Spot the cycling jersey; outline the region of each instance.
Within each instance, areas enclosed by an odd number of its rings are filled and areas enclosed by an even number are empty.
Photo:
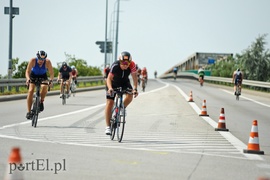
[[[136,66],[134,62],[132,60],[129,66],[130,67],[125,70],[122,70],[120,66],[120,61],[115,61],[112,65],[110,71],[110,72],[113,76],[112,84],[113,88],[126,86],[127,87],[132,88],[130,84],[130,82],[129,77],[130,73],[136,73]]]
[[[110,68],[105,68],[104,71],[104,78],[107,78],[110,71]]]
[[[205,75],[205,73],[203,69],[201,67],[198,71],[198,75],[201,77]]]
[[[60,74],[61,72],[62,79],[69,79],[70,73],[72,70],[68,65],[66,69],[65,70],[62,66],[59,70]]]
[[[36,58],[35,66],[34,67],[33,66],[31,70],[34,75],[42,75],[46,74],[47,70],[46,65],[46,59],[44,62],[42,66],[40,67],[37,61],[38,61],[38,58]]]
[[[77,70],[73,70],[71,71],[72,75],[73,76],[77,75]]]
[[[147,71],[146,70],[142,70],[141,73],[142,77],[147,77]]]

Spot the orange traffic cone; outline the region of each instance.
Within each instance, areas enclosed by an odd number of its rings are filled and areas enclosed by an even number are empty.
[[[228,131],[230,130],[226,129],[225,116],[224,112],[224,108],[221,108],[221,111],[219,119],[218,126],[219,127],[215,128],[215,131]]]
[[[9,157],[8,164],[8,166],[5,178],[3,179],[6,180],[23,180],[22,170],[24,169],[21,163],[22,163],[21,160],[20,149],[18,147],[14,147],[16,148],[13,148]]]
[[[206,101],[205,99],[203,102],[201,113],[201,114],[198,115],[200,116],[210,116],[207,114]]]
[[[193,100],[192,91],[190,91],[190,96],[188,102],[195,102]]]
[[[243,152],[245,153],[260,154],[264,154],[264,151],[260,151],[259,140],[258,128],[257,124],[257,120],[254,120],[252,126],[251,130],[250,135],[249,141],[247,149],[244,149]]]

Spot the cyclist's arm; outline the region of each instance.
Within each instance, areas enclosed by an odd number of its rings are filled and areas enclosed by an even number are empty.
[[[61,71],[60,73],[59,71],[57,80],[59,81],[61,78]]]
[[[27,83],[30,79],[30,75],[32,67],[34,67],[35,63],[34,65],[35,61],[35,58],[31,58],[33,59],[30,59],[28,64],[27,67],[25,74],[26,80]]]
[[[132,73],[131,74],[131,75],[133,79],[134,90],[137,90],[138,81],[137,77],[136,72]]]
[[[112,86],[113,74],[111,73],[109,73],[107,78],[106,81],[106,83],[109,91],[111,89],[112,91]]]
[[[233,72],[232,81],[233,83],[235,79],[235,72]]]
[[[71,83],[72,77],[72,71],[70,71],[69,74],[69,80]]]

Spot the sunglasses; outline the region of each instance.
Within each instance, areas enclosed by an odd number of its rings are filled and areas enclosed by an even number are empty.
[[[45,61],[47,59],[45,58],[40,58],[37,60]]]
[[[127,60],[120,60],[120,64],[123,65],[127,65],[127,66],[131,63]]]

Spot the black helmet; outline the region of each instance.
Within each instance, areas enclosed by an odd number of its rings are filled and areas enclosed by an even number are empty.
[[[238,68],[237,71],[240,71],[240,68]]]
[[[45,51],[41,50],[42,51],[38,51],[36,55],[37,55],[37,58],[41,60],[45,60],[47,56],[47,53]],[[41,58],[41,56],[46,56],[43,58]]]
[[[68,63],[64,62],[62,63],[62,67],[66,66],[67,68],[67,64]]]
[[[119,60],[123,61],[121,60],[126,60],[131,61],[132,59],[131,54],[129,53],[130,52],[124,51],[120,54],[119,59]]]

